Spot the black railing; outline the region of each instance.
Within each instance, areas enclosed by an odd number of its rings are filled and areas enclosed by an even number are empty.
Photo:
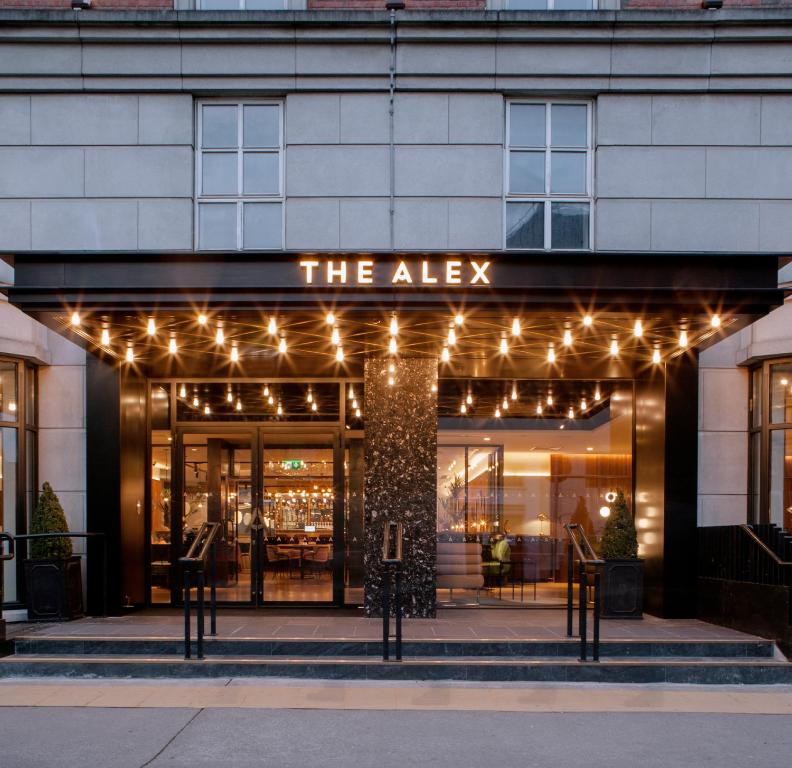
[[[51,533],[23,534],[13,536],[16,541],[43,540],[57,538],[83,538],[88,541],[92,539],[97,539],[101,540],[102,546],[102,616],[108,616],[108,567],[107,544],[105,533],[85,532],[49,532]]]
[[[573,637],[573,599],[574,563],[578,562],[579,592],[579,609],[578,632],[580,639],[580,661],[587,661],[587,615],[589,576],[593,577],[594,600],[593,605],[593,627],[592,660],[598,663],[600,646],[601,569],[604,563],[597,555],[587,538],[583,529],[577,524],[564,524],[569,538],[567,550],[567,637]]]
[[[205,583],[205,576],[207,564],[209,565],[210,595],[210,636],[216,636],[216,538],[221,529],[220,522],[203,522],[186,555],[180,558],[179,563],[184,569],[184,659],[191,659],[191,574],[195,573],[196,599],[197,641],[196,654],[198,659],[204,659]]]
[[[699,528],[699,577],[767,585],[792,587],[792,560],[788,559],[790,548],[790,535],[776,526],[760,526],[737,525],[705,527]]]

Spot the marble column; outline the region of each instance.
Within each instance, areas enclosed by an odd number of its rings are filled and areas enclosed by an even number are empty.
[[[386,520],[403,523],[403,547],[404,615],[408,617],[434,617],[436,608],[435,581],[436,555],[437,360],[433,358],[382,359],[371,357],[366,359],[364,372],[365,464],[365,499],[364,604],[367,615],[381,615],[381,596],[383,569],[381,561],[384,524]]]

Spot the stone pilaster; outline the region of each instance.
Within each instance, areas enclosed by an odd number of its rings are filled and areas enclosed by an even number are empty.
[[[402,522],[404,531],[403,574],[406,595],[404,601],[405,617],[431,617],[435,616],[437,409],[437,360],[433,358],[380,359],[366,358],[364,376],[365,396],[364,407],[365,429],[365,501],[364,604],[367,615],[381,615],[382,566],[381,561],[384,520]]]

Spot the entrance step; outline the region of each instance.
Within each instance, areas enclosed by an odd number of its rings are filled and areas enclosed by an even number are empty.
[[[328,658],[311,657],[293,658],[274,657],[264,658],[211,656],[201,661],[158,656],[50,655],[21,654],[0,659],[0,678],[29,677],[154,678],[234,678],[270,677],[316,679],[377,680],[535,681],[556,682],[719,684],[792,684],[792,663],[765,658],[719,659],[690,658],[684,659],[659,658],[605,659],[599,663],[557,658],[508,659],[496,657],[426,658],[407,658],[402,662],[384,662],[379,659],[362,657]]]
[[[382,658],[382,641],[346,639],[313,640],[299,639],[205,638],[206,657],[310,658]],[[507,660],[537,658],[578,659],[580,645],[577,639],[561,640],[404,640],[403,657],[449,659],[487,657]],[[14,639],[15,655],[112,656],[183,656],[182,640],[160,637],[120,637],[24,635]],[[774,657],[775,647],[772,641],[752,638],[747,640],[601,640],[600,657],[615,658],[660,658],[769,659]]]

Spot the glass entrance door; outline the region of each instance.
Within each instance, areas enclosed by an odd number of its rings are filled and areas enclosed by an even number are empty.
[[[338,476],[342,469],[338,462],[339,441],[337,433],[262,430],[260,436],[261,458],[260,468],[262,493],[261,500],[262,533],[261,542],[261,591],[257,599],[265,603],[329,603],[338,602],[342,574],[336,564],[341,562],[340,542],[335,534],[339,527],[339,515],[343,516],[343,501],[338,491],[341,480]]]

